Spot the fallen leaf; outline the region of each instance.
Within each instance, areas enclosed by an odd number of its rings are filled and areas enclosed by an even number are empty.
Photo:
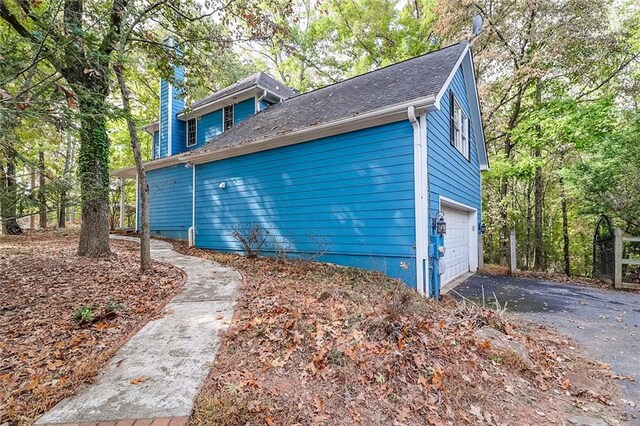
[[[131,379],[130,382],[132,384],[136,385],[142,383],[143,383],[149,380],[149,377],[147,376],[142,376],[140,377]]]

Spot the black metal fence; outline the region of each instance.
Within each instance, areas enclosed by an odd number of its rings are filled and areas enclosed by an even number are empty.
[[[593,240],[593,277],[614,279],[615,271],[615,237],[614,230],[609,219],[606,215],[602,215],[597,221]]]

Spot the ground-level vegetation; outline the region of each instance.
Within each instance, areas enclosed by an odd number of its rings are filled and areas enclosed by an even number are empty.
[[[439,303],[421,297],[403,284],[378,273],[309,262],[260,258],[254,259],[190,248],[183,242],[175,242],[173,248],[182,253],[208,258],[243,271],[245,278],[233,321],[225,336],[209,378],[197,400],[191,423],[195,425],[370,424],[424,425],[467,424],[561,424],[576,416],[585,415],[615,424],[623,417],[616,405],[619,398],[608,367],[586,357],[576,344],[565,337],[538,325],[507,317],[504,312],[484,309],[448,298]]]
[[[126,340],[151,319],[160,314],[163,307],[179,290],[184,282],[184,275],[179,269],[163,264],[154,264],[154,272],[143,276],[139,272],[139,245],[121,241],[112,241],[112,255],[91,259],[77,255],[78,231],[56,231],[52,230],[13,236],[0,236],[0,423],[30,425],[41,414],[63,398],[76,392],[80,384],[91,381],[105,363]]]

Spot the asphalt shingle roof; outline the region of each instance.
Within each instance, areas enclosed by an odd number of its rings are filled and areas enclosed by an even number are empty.
[[[296,95],[295,91],[284,84],[275,79],[269,75],[262,72],[258,72],[247,77],[230,86],[227,87],[217,92],[206,98],[193,102],[189,107],[189,109],[194,109],[206,104],[210,103],[257,85],[265,89],[283,99],[287,99]]]
[[[359,115],[419,98],[437,95],[443,86],[466,47],[466,42],[454,45],[346,80],[329,86],[292,97],[249,118],[208,142],[200,149],[192,151],[193,154],[212,151],[252,143],[309,127]]]

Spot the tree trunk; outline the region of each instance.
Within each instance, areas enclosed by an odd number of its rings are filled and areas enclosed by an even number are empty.
[[[508,224],[508,207],[505,201],[508,194],[508,185],[504,177],[500,187],[500,204],[499,213],[500,231],[499,254],[499,264],[502,266],[508,266],[509,246],[509,240],[510,230]]]
[[[58,228],[65,228],[66,226],[66,202],[67,204],[66,195],[66,191],[63,190],[60,195],[58,213]]]
[[[543,201],[544,193],[542,170],[542,165],[537,162],[535,167],[534,188],[534,270],[545,270],[543,238]],[[542,132],[539,124],[536,124],[536,133],[537,139],[533,154],[534,160],[540,161],[541,157]],[[540,79],[537,79],[535,88],[536,92],[536,108],[540,109],[541,103],[541,84]]]
[[[108,167],[109,155],[109,142],[106,130],[106,118],[108,110],[105,100],[109,89],[105,82],[103,87],[98,83],[94,83],[94,87],[87,82],[85,87],[77,87],[78,105],[80,113],[80,147],[78,155],[78,171],[80,180],[81,200],[81,215],[82,219],[79,243],[78,254],[82,256],[98,256],[110,253],[109,240],[109,171]]]
[[[6,235],[14,235],[21,234],[22,230],[17,222],[17,206],[18,196],[17,191],[16,172],[15,155],[11,152],[13,148],[7,151],[6,170],[0,178],[2,178],[2,204],[1,208],[2,226],[2,232]]]
[[[543,185],[542,169],[540,166],[536,166],[534,182],[534,269],[541,270],[545,268],[544,261],[543,230],[543,195],[544,188]],[[539,150],[534,153],[534,157],[539,158],[541,154]]]
[[[530,262],[531,248],[531,210],[531,188],[527,183],[526,196],[526,221],[525,225],[526,233],[526,239],[524,252],[525,260],[524,258],[525,269],[529,270],[531,266]]]
[[[67,143],[63,176],[63,185],[61,185],[59,200],[58,219],[58,228],[65,228],[66,224],[67,194],[70,189],[70,173],[72,166],[73,148],[72,150],[73,141],[71,134],[67,131]]]
[[[31,194],[33,194],[35,190],[35,168],[31,167],[30,178],[30,186]],[[35,230],[35,216],[32,212],[32,214],[30,214],[30,230]]]
[[[45,164],[45,155],[43,151],[39,151],[39,186],[38,195],[39,217],[39,229],[47,229],[47,214],[46,193]]]
[[[7,199],[7,195],[6,174],[3,163],[0,161],[0,220],[1,226],[0,230],[4,235],[8,234],[5,219],[5,212],[8,200]]]
[[[141,221],[140,244],[140,267],[142,274],[152,270],[150,247],[149,208],[149,189],[146,178],[146,174],[140,150],[140,145],[135,124],[131,114],[130,101],[130,97],[124,74],[123,66],[115,63],[114,67],[121,93],[123,107],[126,119],[136,166],[138,178],[138,189],[140,197]],[[124,192],[124,185],[122,189]]]
[[[505,177],[502,177],[502,182],[500,187],[499,214],[500,232],[499,263],[503,266],[508,266],[508,258],[510,254],[510,229],[508,221],[508,206],[507,202],[509,193],[509,186]],[[508,162],[512,157],[512,152],[514,148],[511,137],[511,131],[515,128],[522,105],[522,99],[528,83],[519,87],[507,129],[508,131],[503,144],[504,157]]]
[[[565,190],[564,185],[564,180],[562,175],[559,180],[561,202],[562,216],[563,247],[564,267],[565,273],[567,276],[571,276],[570,259],[570,243],[568,227],[568,216],[567,199]]]

